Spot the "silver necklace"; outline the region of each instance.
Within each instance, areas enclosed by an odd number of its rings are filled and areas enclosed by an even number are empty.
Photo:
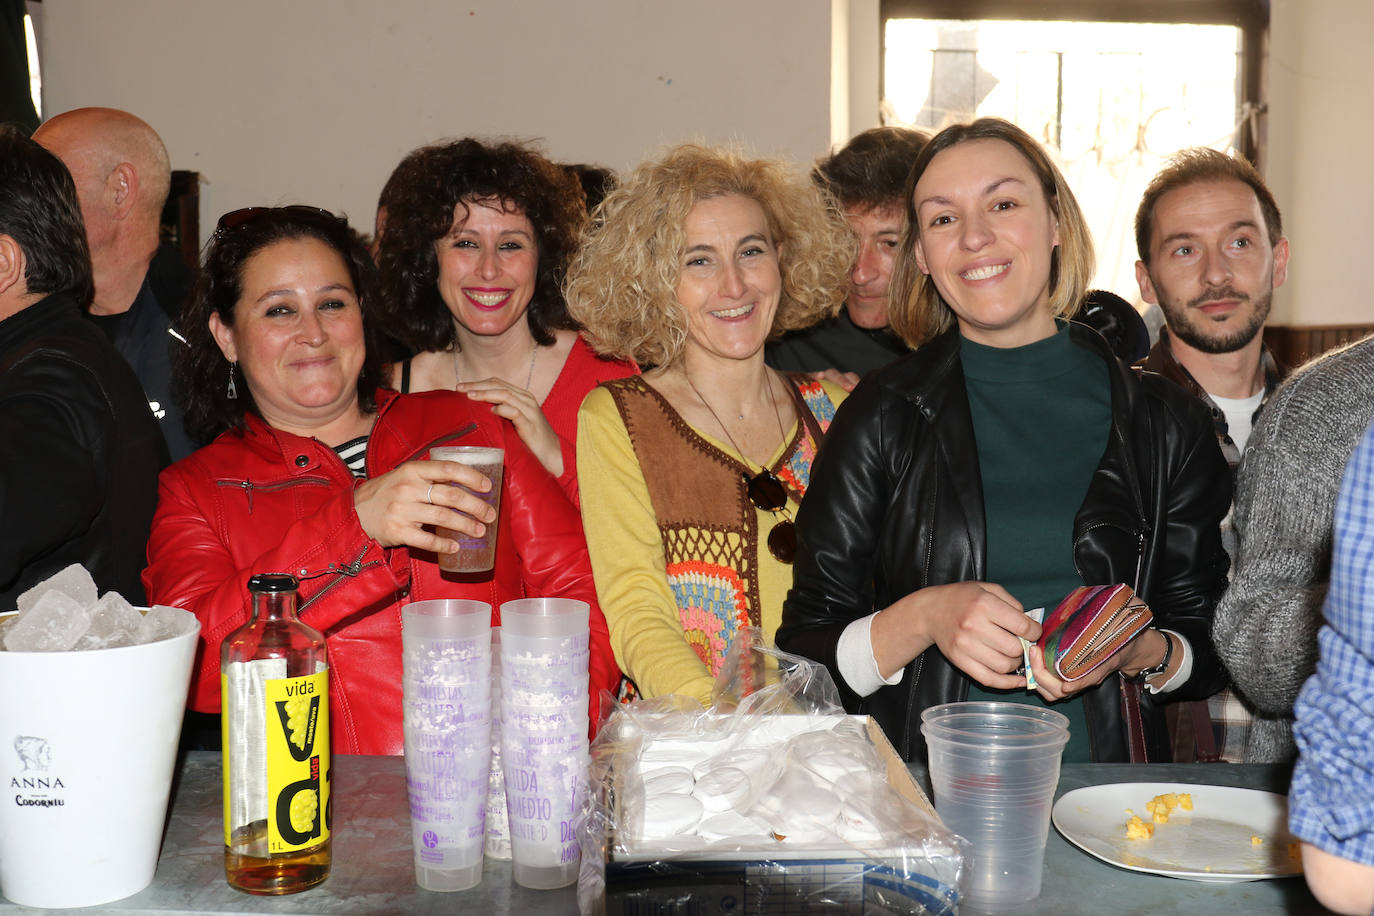
[[[523,389],[529,392],[531,384],[537,356],[541,346],[536,342],[532,348],[527,378]],[[452,356],[452,363],[455,376],[455,387],[462,382],[458,357],[459,349],[456,340],[451,350]]]
[[[723,431],[727,439],[747,466],[748,458],[735,442],[728,429],[721,420],[705,397],[693,382],[688,371],[684,365],[683,373],[690,387]],[[785,441],[786,435],[781,420],[775,395],[769,379],[768,392],[775,419],[777,423],[781,439]],[[768,473],[766,466],[761,465],[760,473]],[[743,414],[739,414],[738,418],[743,421]]]
[[[728,441],[739,454],[745,469],[741,474],[746,496],[757,509],[770,512],[776,521],[766,536],[766,544],[771,555],[781,563],[792,564],[797,546],[796,529],[787,506],[787,492],[781,480],[766,466],[761,466],[757,474],[750,475],[747,457],[735,442],[728,429],[694,383],[684,365],[683,372],[691,388],[724,432]],[[785,445],[786,437],[770,379],[769,388],[770,401],[779,430]]]

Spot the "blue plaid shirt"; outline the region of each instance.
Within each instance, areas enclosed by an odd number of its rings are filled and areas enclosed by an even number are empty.
[[[1303,687],[1295,706],[1295,735],[1300,752],[1290,791],[1290,828],[1295,835],[1325,852],[1362,864],[1374,864],[1374,428],[1369,427],[1347,465],[1335,512],[1334,547],[1330,584],[1323,611],[1325,622],[1318,634],[1320,657],[1316,671]]]

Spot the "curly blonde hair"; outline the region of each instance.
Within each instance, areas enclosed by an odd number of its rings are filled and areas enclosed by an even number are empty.
[[[914,193],[917,182],[937,155],[962,143],[992,138],[1008,144],[1026,160],[1038,180],[1048,205],[1058,221],[1060,242],[1051,257],[1049,308],[1052,315],[1071,318],[1079,309],[1094,271],[1094,255],[1090,229],[1065,178],[1042,146],[1016,125],[998,118],[982,118],[970,123],[951,125],[936,135],[924,148],[913,165],[905,191],[905,228],[889,287],[889,327],[914,349],[954,326],[957,320],[941,295],[934,280],[919,269],[913,252],[921,230],[915,207]]]
[[[780,257],[782,295],[769,337],[810,326],[837,313],[845,300],[856,243],[837,205],[794,168],[775,160],[749,159],[737,152],[684,143],[671,150],[660,160],[643,164],[597,208],[569,269],[564,292],[570,313],[583,327],[586,338],[601,355],[632,359],[642,366],[666,367],[678,359],[686,345],[689,322],[676,294],[686,243],[685,222],[697,202],[736,194],[756,201],[764,210],[774,243],[783,245]]]

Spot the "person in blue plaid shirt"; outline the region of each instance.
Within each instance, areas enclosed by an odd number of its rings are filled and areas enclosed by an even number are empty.
[[[1297,700],[1295,734],[1300,754],[1290,789],[1290,829],[1302,842],[1302,857],[1309,885],[1321,903],[1338,912],[1368,914],[1374,907],[1374,724],[1374,428],[1369,427],[1348,463],[1336,508],[1331,578],[1318,639],[1320,656],[1315,673],[1304,686]]]

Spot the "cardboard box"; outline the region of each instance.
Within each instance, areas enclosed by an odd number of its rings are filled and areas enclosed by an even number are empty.
[[[787,849],[780,844],[778,853],[765,859],[743,859],[738,852],[706,852],[683,854],[672,857],[617,854],[613,835],[606,844],[606,913],[610,916],[641,916],[645,914],[794,914],[833,913],[936,914],[953,913],[957,896],[954,885],[964,865],[953,849],[929,859],[910,848],[894,850],[891,857],[860,858],[854,850]],[[866,734],[885,766],[888,785],[931,817],[933,824],[940,824],[933,807],[879,727],[867,716],[861,716]]]

